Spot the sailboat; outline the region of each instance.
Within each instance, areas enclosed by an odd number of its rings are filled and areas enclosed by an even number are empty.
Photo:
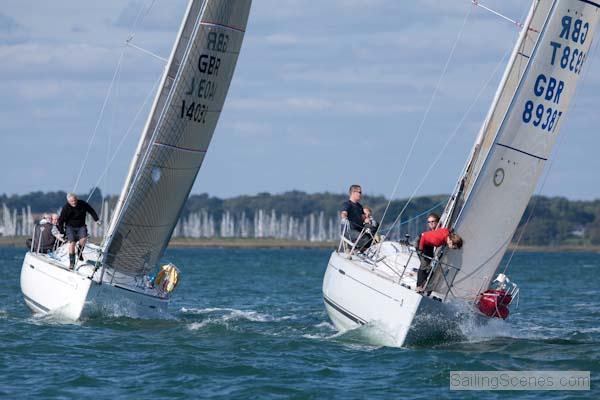
[[[357,245],[343,236],[339,248],[331,254],[325,273],[322,290],[325,307],[337,330],[345,331],[369,324],[375,325],[394,338],[392,345],[401,346],[441,335],[465,312],[481,322],[494,318],[507,318],[510,304],[518,294],[518,287],[502,273],[498,273],[500,264],[546,164],[585,65],[598,23],[600,3],[589,0],[535,0],[532,4],[492,103],[464,169],[442,215],[440,226],[452,229],[464,239],[464,246],[459,250],[451,250],[445,247],[437,248],[424,290],[417,290],[417,274],[420,264],[416,249],[406,241],[402,243],[384,240],[361,252]]]
[[[87,244],[82,253],[83,259],[70,271],[66,245],[51,253],[41,253],[33,245],[24,258],[20,278],[21,288],[26,305],[37,313],[57,313],[66,319],[76,320],[107,307],[125,307],[129,315],[143,317],[165,312],[174,289],[177,269],[171,266],[161,269],[160,282],[151,279],[168,243],[205,156],[219,118],[235,68],[245,32],[252,0],[190,0],[188,5],[150,113],[143,130],[124,185],[110,224],[101,246]]]

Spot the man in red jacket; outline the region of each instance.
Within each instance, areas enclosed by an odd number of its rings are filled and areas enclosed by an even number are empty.
[[[430,254],[433,255],[433,248],[446,245],[451,249],[460,249],[463,244],[462,238],[460,236],[446,228],[439,228],[422,233],[419,243],[418,248],[421,255],[421,265],[418,272],[417,283],[417,291],[422,291],[425,283],[430,272],[430,267],[431,258]]]

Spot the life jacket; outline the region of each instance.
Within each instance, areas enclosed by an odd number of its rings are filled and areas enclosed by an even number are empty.
[[[177,267],[172,264],[168,264],[162,266],[160,270],[156,276],[154,280],[154,286],[161,289],[164,293],[170,293],[175,290],[179,280],[179,271]]]

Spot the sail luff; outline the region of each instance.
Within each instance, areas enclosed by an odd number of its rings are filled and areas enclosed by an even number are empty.
[[[192,38],[196,36],[200,26],[199,23],[209,0],[204,0],[197,15],[198,16],[190,15],[194,0],[190,0],[185,17],[181,25],[178,37],[173,48],[169,63],[164,73],[162,89],[167,81],[169,72],[173,65],[173,61],[178,50],[186,24],[189,22],[188,18],[192,17],[195,19],[193,31],[190,36]],[[136,181],[141,177],[140,173],[151,153],[151,146],[149,144],[154,142],[160,130],[155,128],[149,140],[146,142],[147,134],[142,142],[142,148],[145,141],[148,145],[141,160],[137,156],[137,162],[139,166],[132,177],[132,181],[123,203],[123,207],[130,201]],[[172,227],[159,246],[164,249],[168,243],[185,204],[181,203]],[[185,47],[182,63],[188,58],[190,50],[194,42],[191,39]],[[165,115],[166,107],[160,110],[156,125],[157,127],[162,121]],[[172,85],[176,85],[183,70],[178,68]],[[145,267],[140,271],[135,272],[139,275],[147,273],[147,270],[154,266],[146,263]],[[157,109],[150,113],[147,124],[149,129],[154,115]],[[174,91],[169,91],[165,104],[168,103],[174,94]],[[157,93],[156,99],[157,107],[162,94],[162,90]],[[191,184],[184,197],[187,198],[192,188]],[[110,241],[106,244],[106,249],[110,249]],[[116,224],[123,215],[123,214],[117,217]],[[197,176],[198,169],[193,179]],[[119,268],[122,270],[128,268]]]
[[[519,35],[516,45],[513,47],[510,58],[499,85],[487,115],[482,126],[475,143],[474,149],[480,147],[483,143],[486,137],[492,132],[489,128],[493,115],[497,110],[501,97],[508,90],[508,83],[510,76],[514,71],[516,67],[516,63],[519,56],[520,49],[522,48],[531,31],[531,26],[535,12],[541,0],[537,0],[532,3],[525,21]],[[492,133],[497,134],[498,130]],[[515,88],[512,92],[514,93]]]
[[[154,111],[151,116],[143,143],[143,156],[137,160],[133,176],[112,233],[104,252],[104,263],[123,273],[136,276],[142,275],[155,266],[167,245],[203,161],[219,118],[235,68],[244,35],[251,3],[251,0],[193,0],[189,18],[184,27],[181,41],[175,45],[175,55]]]
[[[451,197],[448,202],[441,219],[442,225],[447,227],[452,226],[480,171],[483,163],[491,149],[491,143],[500,130],[492,125],[495,115],[507,111],[499,109],[501,99],[513,95],[518,86],[509,84],[517,74],[519,81],[525,68],[518,69],[517,62],[525,56],[522,50],[525,46],[525,41],[530,38],[530,34],[537,31],[531,27],[537,9],[540,4],[540,0],[535,0],[531,6],[516,43],[513,47],[510,57],[487,114],[481,127],[469,156]]]
[[[178,31],[175,42],[176,44],[172,49],[167,63],[162,74],[162,77],[158,87],[160,88],[156,94],[147,119],[143,128],[133,157],[130,163],[129,170],[111,219],[110,225],[105,235],[105,250],[112,235],[121,214],[122,209],[135,175],[135,173],[138,168],[138,162],[144,153],[144,145],[146,142],[153,116],[157,110],[159,101],[162,95],[168,77],[168,73],[173,63],[178,46],[177,44],[181,41],[185,26],[190,14],[194,0],[189,0],[183,19]]]
[[[496,105],[497,117],[496,121],[498,132],[494,135],[487,153],[453,226],[465,241],[463,248],[457,251],[447,251],[442,258],[442,262],[457,268],[439,268],[431,283],[437,292],[447,293],[450,298],[474,299],[482,288],[487,288],[494,275],[535,188],[549,156],[581,74],[597,26],[600,6],[594,2],[578,0],[555,0],[545,2],[540,0],[532,21],[536,28],[536,21],[544,21],[532,52],[525,54],[529,59],[512,96],[501,101],[510,100],[505,112],[502,105]],[[452,290],[448,292],[447,282],[451,282]]]

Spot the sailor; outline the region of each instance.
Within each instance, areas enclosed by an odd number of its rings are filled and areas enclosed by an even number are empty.
[[[437,213],[430,213],[427,218],[427,226],[429,231],[436,229],[439,223],[440,217]]]
[[[64,242],[65,241],[64,236],[60,231],[58,224],[59,217],[58,214],[54,213],[50,215],[50,222],[52,226],[51,231],[52,235],[54,236],[56,240],[60,242]]]
[[[362,189],[360,185],[355,184],[350,186],[349,191],[349,199],[342,204],[342,208],[340,214],[343,223],[348,225],[347,237],[353,242],[355,242],[364,228],[364,218],[363,207],[360,202],[362,195]]]
[[[86,215],[88,212],[99,226],[100,222],[96,212],[87,202],[78,199],[74,193],[67,194],[67,202],[62,209],[58,221],[58,227],[65,232],[69,243],[69,253],[70,267],[72,270],[75,266],[75,246],[78,241],[79,245],[79,260],[83,260],[82,253],[88,237],[87,227],[85,223]]]
[[[418,272],[417,285],[417,291],[421,292],[424,288],[423,285],[425,284],[430,271],[430,264],[433,257],[433,248],[441,246],[445,244],[451,249],[460,249],[463,244],[462,237],[446,228],[438,228],[422,233],[419,242],[418,248],[420,255],[421,264]],[[425,255],[425,251],[429,251],[429,247],[431,250],[431,256]]]
[[[375,220],[372,214],[372,210],[370,207],[366,206],[364,208],[363,206],[364,222],[364,226],[369,228],[372,234],[375,234],[379,226],[378,222]]]
[[[439,223],[440,217],[437,213],[430,213],[427,217],[427,231],[431,231],[436,229]],[[434,247],[426,245],[422,251],[422,255],[426,257],[433,258],[434,252]],[[421,232],[417,237],[415,244],[415,248],[418,250],[420,246],[420,239],[424,232]]]
[[[33,245],[31,245],[31,239],[27,239],[27,244],[33,248],[33,252],[46,253],[52,251],[56,238],[51,234],[52,226],[50,222],[50,217],[45,214],[44,215],[41,220],[35,225],[33,239]]]

